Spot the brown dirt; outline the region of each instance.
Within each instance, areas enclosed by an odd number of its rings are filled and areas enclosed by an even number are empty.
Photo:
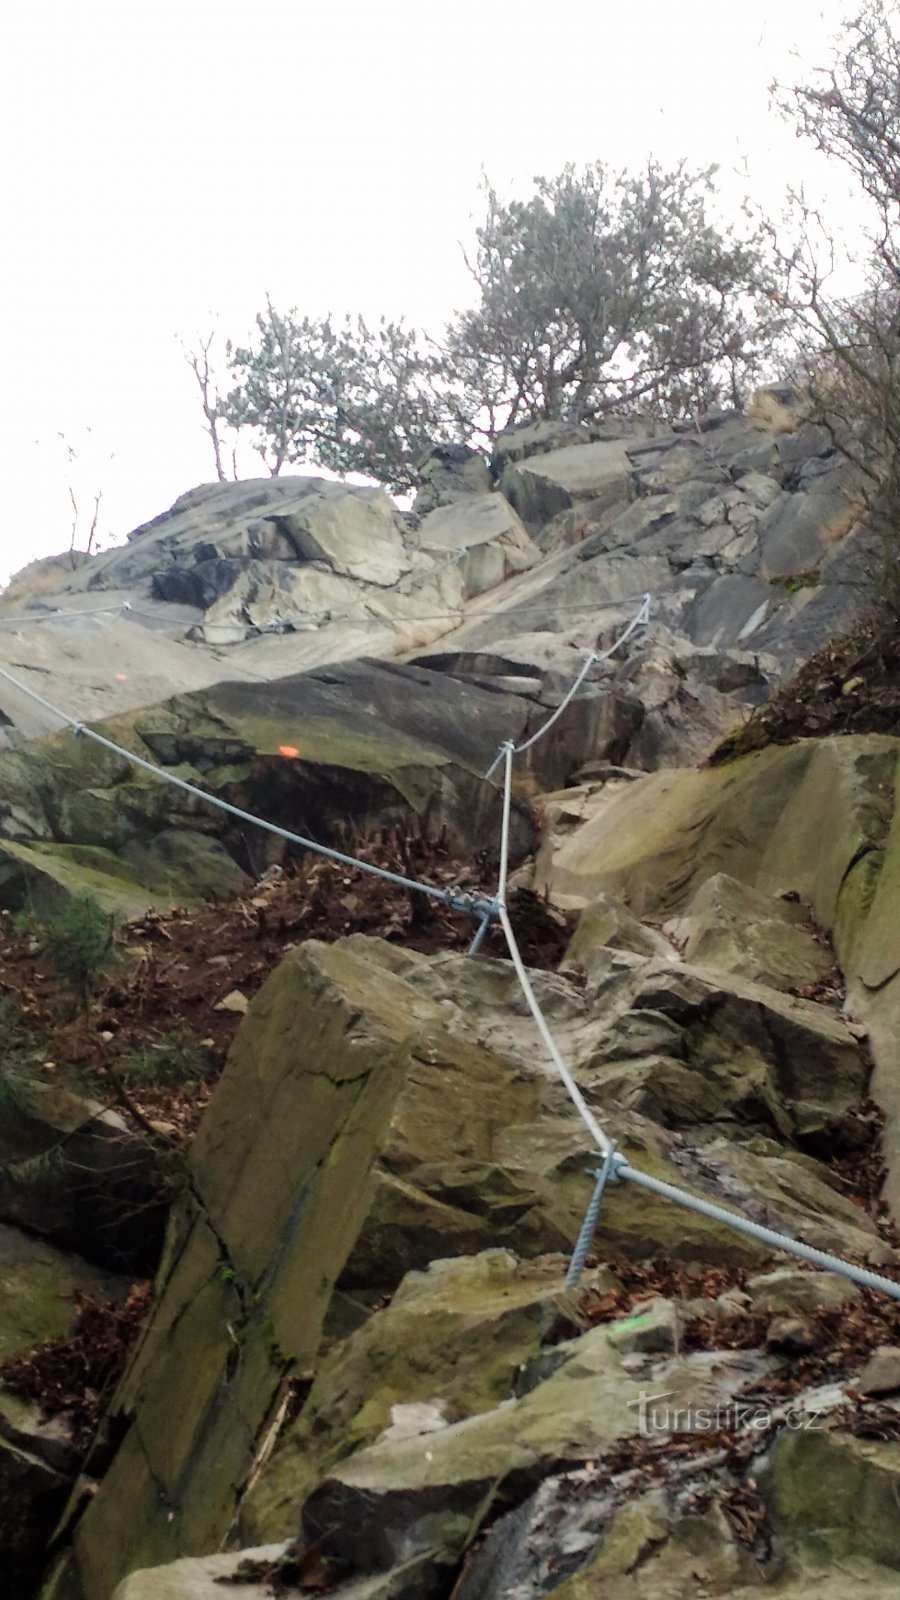
[[[789,744],[801,738],[854,733],[900,734],[900,622],[895,616],[875,612],[809,659],[770,701],[756,709],[743,725],[727,737],[710,755],[709,764],[714,766],[773,744]]]
[[[38,1401],[45,1416],[60,1417],[68,1426],[75,1451],[86,1456],[105,1407],[123,1370],[130,1350],[150,1305],[152,1286],[149,1282],[136,1284],[124,1303],[85,1301],[80,1308],[72,1332],[67,1337],[48,1340],[29,1353],[12,1356],[0,1365],[0,1378],[5,1388],[27,1399]]]
[[[123,956],[95,987],[86,1012],[54,972],[38,931],[22,930],[8,911],[0,912],[0,992],[14,1008],[18,1022],[34,1035],[39,1076],[63,1075],[122,1107],[123,1097],[164,1136],[181,1144],[191,1137],[223,1065],[241,1014],[216,1008],[235,989],[249,1001],[286,952],[308,938],[332,942],[351,933],[371,934],[420,953],[466,950],[476,928],[473,919],[356,870],[319,860],[266,876],[248,896],[198,910],[150,914],[122,930]],[[391,838],[363,851],[367,859],[416,878],[489,896],[495,887],[488,862],[460,864],[440,845]],[[510,896],[510,912],[528,965],[555,969],[573,932],[574,918],[562,916],[526,890]],[[130,1072],[136,1053],[152,1061],[154,1049],[176,1057],[163,1084]],[[501,931],[494,925],[484,943],[485,955],[505,954]],[[178,1083],[178,1052],[185,1056],[185,1082]]]
[[[801,1315],[814,1335],[810,1352],[792,1355],[780,1369],[754,1385],[754,1391],[779,1400],[817,1384],[836,1381],[841,1375],[861,1365],[880,1344],[900,1344],[900,1303],[868,1290],[860,1290],[860,1299],[835,1310],[820,1308]],[[593,1326],[629,1314],[651,1297],[713,1300],[728,1290],[743,1289],[749,1276],[744,1269],[697,1266],[675,1267],[649,1261],[638,1265],[626,1262],[610,1263],[624,1285],[620,1290],[598,1294],[587,1290],[581,1301],[582,1313]],[[683,1349],[758,1349],[764,1342],[772,1316],[736,1309],[733,1315],[692,1321],[684,1332]]]

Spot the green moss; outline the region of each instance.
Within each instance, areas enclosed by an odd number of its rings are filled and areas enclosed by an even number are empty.
[[[873,1561],[900,1568],[900,1520],[896,1514],[900,1493],[900,1444],[863,1439],[840,1433],[812,1429],[781,1436],[766,1490],[778,1529],[810,1535],[827,1531],[834,1553],[858,1552]]]
[[[821,586],[822,576],[819,569],[812,569],[803,573],[773,575],[769,577],[769,582],[773,585],[784,589],[787,595],[791,596],[807,588],[815,588]]]
[[[60,844],[41,841],[30,846],[5,839],[0,847],[0,886],[6,889],[7,904],[17,897],[11,891],[13,880],[20,885],[19,904],[28,899],[38,916],[52,915],[71,894],[82,892],[91,893],[105,911],[119,913],[126,921],[140,917],[154,904],[154,896],[132,880],[123,861],[112,853],[98,847]]]
[[[0,1241],[0,1360],[28,1350],[47,1339],[67,1336],[76,1312],[76,1301],[79,1294],[103,1295],[104,1276],[78,1260],[37,1241],[32,1241],[12,1230],[2,1230]]]

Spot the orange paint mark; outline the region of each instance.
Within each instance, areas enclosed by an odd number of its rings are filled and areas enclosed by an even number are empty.
[[[116,681],[123,682],[127,681],[127,675],[123,673],[117,673],[116,676]]]
[[[300,753],[299,748],[289,745],[280,745],[278,748],[278,753],[285,758],[292,759],[299,757]]]

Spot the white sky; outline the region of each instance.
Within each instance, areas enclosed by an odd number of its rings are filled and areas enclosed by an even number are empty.
[[[766,88],[774,75],[796,76],[791,51],[821,63],[846,6],[839,0],[759,0],[750,8],[712,0],[650,0],[622,6],[572,0],[565,6],[464,1],[441,7],[418,0],[157,0],[141,7],[118,0],[7,0],[0,26],[0,170],[6,227],[0,260],[3,370],[0,431],[4,452],[0,581],[28,560],[67,546],[72,518],[66,482],[71,478],[87,524],[94,490],[103,489],[100,526],[107,541],[166,508],[177,495],[212,476],[210,449],[176,334],[190,338],[219,315],[222,335],[243,336],[266,295],[306,312],[381,311],[438,327],[468,293],[458,242],[472,237],[482,167],[502,192],[525,191],[532,175],[598,157],[618,168],[648,155],[747,169],[741,185],[776,210],[786,183],[815,172],[816,160],[770,112]],[[79,457],[70,468],[57,432],[64,433]]]

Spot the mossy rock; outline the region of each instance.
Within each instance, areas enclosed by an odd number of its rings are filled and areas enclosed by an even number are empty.
[[[550,1325],[561,1314],[576,1319],[575,1298],[563,1288],[564,1256],[521,1262],[505,1250],[490,1250],[479,1255],[434,1261],[425,1272],[413,1272],[404,1279],[388,1307],[370,1316],[364,1327],[328,1352],[300,1417],[280,1441],[274,1457],[241,1510],[241,1532],[251,1540],[289,1534],[295,1526],[296,1510],[320,1478],[334,1465],[390,1428],[393,1418],[419,1403],[449,1423],[492,1408],[510,1396],[519,1368],[535,1356]]]
[[[895,1569],[900,1568],[900,1519],[896,1513],[900,1494],[900,1443],[859,1438],[839,1432],[813,1428],[781,1435],[764,1488],[777,1529],[808,1539],[813,1536],[834,1555],[856,1554]]]

